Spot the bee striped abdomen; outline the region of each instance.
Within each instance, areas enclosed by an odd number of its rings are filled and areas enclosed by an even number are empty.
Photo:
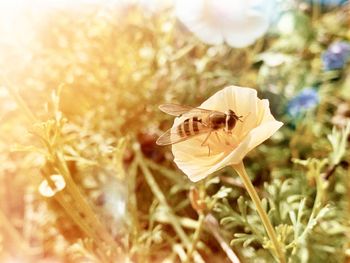
[[[197,117],[193,117],[192,120],[192,126],[194,134],[197,134],[199,132],[198,123],[199,121]]]
[[[203,146],[213,131],[215,132],[222,130],[232,135],[232,130],[235,128],[237,121],[244,122],[240,119],[244,116],[239,116],[231,109],[224,113],[219,111],[199,108],[195,108],[188,106],[173,104],[164,104],[159,106],[160,110],[171,115],[181,118],[181,123],[176,122],[176,126],[172,127],[159,137],[156,143],[159,145],[170,145],[185,141],[198,135],[203,135],[207,134],[207,136],[201,145]]]
[[[177,132],[180,137],[186,137],[183,131],[183,125],[179,125],[177,128]]]
[[[194,117],[187,119],[179,126],[178,125],[177,131],[180,137],[187,137],[199,134],[200,132],[200,128],[198,124],[202,122],[202,120],[197,117]]]
[[[191,135],[190,124],[190,119],[186,119],[183,123],[183,130],[186,136],[190,136]]]

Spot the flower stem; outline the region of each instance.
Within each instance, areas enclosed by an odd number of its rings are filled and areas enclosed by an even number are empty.
[[[243,162],[238,163],[240,164],[233,165],[233,167],[239,175],[241,178],[248,192],[256,207],[258,213],[260,217],[268,235],[275,249],[276,255],[280,262],[282,263],[286,263],[286,261],[284,253],[279,243],[274,229],[263,207],[259,197],[254,187],[249,178],[244,166]]]
[[[187,257],[187,261],[185,262],[190,262],[192,258],[193,254],[193,253],[196,249],[197,245],[199,241],[201,232],[202,232],[205,218],[205,215],[202,213],[200,213],[198,221],[198,225],[196,229],[194,234],[192,243],[190,249],[188,250]]]

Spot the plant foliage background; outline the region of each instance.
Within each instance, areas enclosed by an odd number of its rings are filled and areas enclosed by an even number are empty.
[[[94,6],[87,8],[54,10],[41,17],[31,17],[38,28],[25,38],[18,31],[14,37],[4,34],[1,42],[0,81],[0,262],[186,262],[186,255],[191,254],[191,262],[230,262],[228,254],[234,251],[242,262],[273,262],[271,245],[247,193],[232,169],[226,168],[197,184],[192,183],[174,165],[170,148],[156,146],[155,139],[172,124],[172,118],[158,111],[158,104],[170,102],[195,106],[223,87],[231,84],[256,88],[260,97],[269,99],[274,116],[286,124],[272,138],[249,154],[245,161],[250,176],[274,225],[289,262],[347,262],[349,254],[349,202],[350,66],[345,47],[342,57],[336,57],[335,62],[344,61],[334,68],[329,53],[334,42],[350,43],[350,17],[348,3],[327,8],[320,3],[288,2],[270,28],[269,32],[249,47],[237,49],[224,44],[214,46],[203,43],[187,30],[168,9],[152,14],[136,4],[123,9]],[[45,181],[53,187],[52,175],[60,175],[66,186],[49,197],[38,187]],[[287,20],[293,29],[288,31],[283,26]],[[197,207],[193,199],[200,200],[201,208]]]

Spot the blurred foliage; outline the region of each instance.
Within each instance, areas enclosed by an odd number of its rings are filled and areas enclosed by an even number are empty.
[[[170,149],[157,147],[154,140],[171,124],[172,119],[159,112],[157,105],[168,102],[197,105],[222,87],[232,84],[256,88],[261,97],[268,98],[274,115],[286,124],[273,138],[250,153],[245,162],[251,176],[290,262],[345,262],[349,253],[349,152],[350,66],[335,71],[323,71],[322,54],[332,42],[337,40],[350,41],[350,15],[346,6],[326,13],[318,13],[316,7],[301,5],[281,14],[280,21],[293,21],[293,31],[285,32],[277,26],[271,33],[252,46],[244,49],[233,49],[225,45],[209,46],[201,43],[182,26],[169,11],[150,16],[134,5],[123,11],[103,8],[53,12],[45,17],[34,39],[28,44],[24,59],[20,50],[6,42],[0,46],[8,58],[1,63],[0,114],[0,262],[128,262],[186,262],[188,254],[194,262],[228,262],[233,250],[243,262],[272,262],[271,245],[252,203],[232,169],[226,168],[202,182],[194,185],[173,165]],[[296,120],[286,113],[287,103],[304,87],[315,87],[320,97],[319,105]],[[37,188],[45,179],[51,188],[56,188],[51,178],[54,173],[63,176],[66,186],[51,197],[42,196]]]

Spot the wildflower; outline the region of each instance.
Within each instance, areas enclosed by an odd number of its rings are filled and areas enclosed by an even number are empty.
[[[54,185],[55,186],[51,186],[49,182],[46,179],[40,184],[39,189],[40,194],[44,196],[45,197],[51,197],[55,195],[58,192],[64,189],[66,185],[66,183],[62,175],[56,174],[55,175],[51,175],[50,178]]]
[[[270,1],[264,3],[255,1],[224,0],[220,1],[210,0],[195,0],[191,1],[181,0],[176,1],[176,14],[180,21],[204,43],[215,45],[220,44],[224,42],[233,47],[239,48],[247,46],[253,43],[256,39],[260,37],[267,31],[269,24],[270,14],[266,11],[271,8]]]
[[[331,70],[340,69],[344,67],[350,56],[350,44],[346,42],[341,41],[333,43],[324,53],[323,52],[322,58],[325,70]]]
[[[232,129],[232,134],[222,131],[217,132],[217,137],[213,132],[206,143],[209,147],[202,146],[203,141],[207,135],[206,134],[195,137],[183,142],[175,144],[172,147],[175,162],[180,169],[193,181],[198,181],[204,178],[210,174],[228,165],[236,164],[240,163],[246,154],[271,136],[282,126],[282,123],[275,120],[270,111],[268,100],[262,100],[257,97],[257,93],[254,89],[235,86],[229,86],[218,92],[200,105],[201,108],[226,112],[230,109],[234,111],[238,116],[242,116],[241,121],[237,121],[236,126]],[[183,121],[183,116],[175,119],[174,125],[177,125]],[[208,154],[208,147],[210,148],[210,154]]]
[[[290,100],[287,106],[287,112],[290,116],[294,118],[298,117],[305,112],[314,108],[318,105],[319,101],[319,96],[316,90],[312,88],[305,88],[298,94],[295,97]]]

